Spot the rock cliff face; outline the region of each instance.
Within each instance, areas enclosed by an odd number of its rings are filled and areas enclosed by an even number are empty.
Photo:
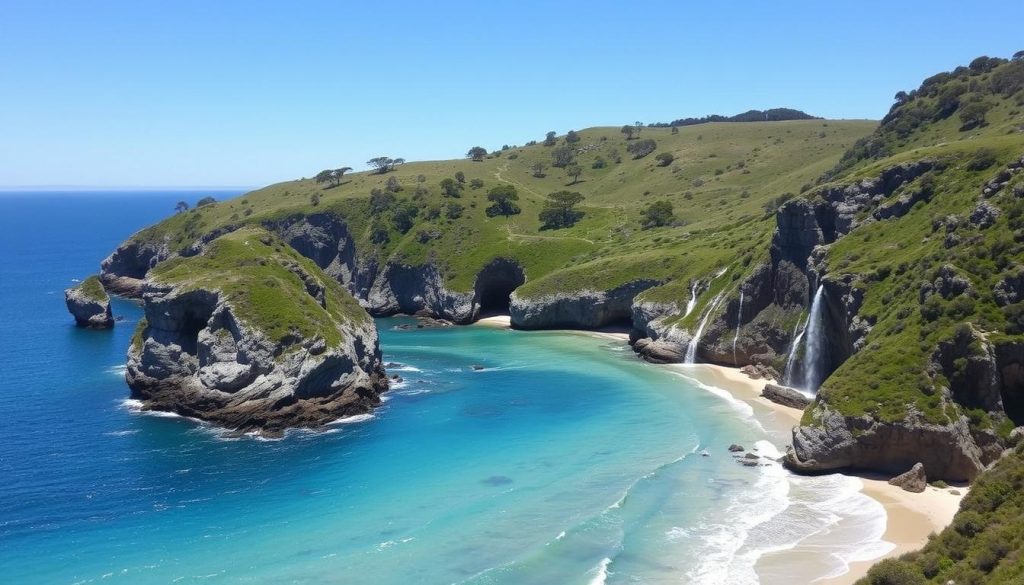
[[[77,286],[65,290],[65,299],[68,310],[74,316],[77,326],[98,329],[113,327],[114,321],[111,310],[109,297],[96,276],[91,276]]]
[[[136,298],[141,297],[144,284],[144,279],[148,271],[162,261],[170,257],[171,253],[166,242],[153,242],[137,240],[133,237],[117,248],[112,254],[102,261],[100,279],[106,289],[115,294]]]
[[[142,401],[145,409],[169,411],[211,422],[239,432],[254,431],[274,436],[289,427],[318,427],[341,417],[365,413],[380,403],[379,394],[387,389],[375,327],[370,317],[336,284],[323,274],[256,232],[242,230],[232,235],[232,242],[214,241],[214,250],[152,273],[143,290],[145,319],[129,352],[126,378],[134,398]],[[266,288],[259,291],[262,306],[290,303],[295,309],[285,325],[263,320],[276,318],[251,304],[248,294],[264,284]],[[248,258],[232,259],[239,249],[239,244],[267,261],[259,271],[251,271]]]
[[[516,293],[512,294],[510,307],[511,321],[514,326],[525,329],[558,328],[598,328],[615,324],[632,325],[633,309],[633,300],[639,293],[661,283],[654,280],[637,280],[607,291],[587,290],[566,294],[555,294],[524,298]]]

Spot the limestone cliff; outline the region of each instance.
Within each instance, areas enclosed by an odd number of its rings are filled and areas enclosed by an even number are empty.
[[[233,430],[276,434],[289,427],[317,427],[341,417],[367,412],[380,402],[379,394],[387,389],[374,323],[350,295],[312,263],[263,231],[250,227],[212,241],[200,255],[167,261],[151,272],[142,290],[145,318],[128,353],[127,379],[133,397],[142,401],[146,409],[165,410],[205,420]]]
[[[77,326],[98,329],[112,328],[114,322],[110,305],[110,299],[97,276],[91,276],[76,286],[65,290],[65,301],[68,309],[75,319]]]

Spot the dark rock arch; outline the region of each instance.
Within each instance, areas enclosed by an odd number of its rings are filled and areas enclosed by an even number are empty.
[[[493,260],[478,272],[474,288],[474,297],[475,317],[485,316],[489,314],[508,314],[510,309],[511,295],[514,290],[525,283],[525,274],[519,263],[514,260],[506,258],[498,258]]]

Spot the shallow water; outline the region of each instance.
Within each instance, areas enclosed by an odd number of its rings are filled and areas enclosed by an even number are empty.
[[[517,583],[756,583],[753,567],[762,553],[816,538],[823,543],[819,574],[842,569],[843,561],[878,543],[879,511],[846,478],[792,478],[776,464],[747,469],[734,462],[726,449],[731,442],[776,451],[749,408],[667,370],[643,364],[621,343],[573,333],[518,332],[482,327],[398,330],[395,319],[378,321],[386,360],[403,364],[391,371],[404,377],[374,414],[340,422],[324,433],[292,432],[279,441],[223,440],[214,429],[177,417],[142,415],[132,409],[123,379],[124,353],[141,310],[130,302],[116,301],[114,310],[126,320],[107,333],[75,329],[59,291],[90,272],[121,238],[170,209],[181,194],[155,194],[134,198],[97,194],[30,198],[0,195],[3,330],[0,348],[7,361],[0,377],[0,561],[5,581],[20,583]],[[829,533],[862,534],[864,545],[841,550]]]

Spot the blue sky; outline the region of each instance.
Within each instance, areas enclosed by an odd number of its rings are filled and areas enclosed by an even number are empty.
[[[298,2],[153,0],[73,2],[0,0],[0,185],[149,186],[253,186],[310,175],[325,167],[362,167],[371,156],[386,155],[414,160],[459,157],[473,144],[489,148],[541,138],[546,131],[703,115],[784,106],[832,118],[878,118],[885,114],[896,91],[916,87],[922,79],[983,54],[1007,57],[1024,46],[1024,2],[794,2],[529,2]]]

